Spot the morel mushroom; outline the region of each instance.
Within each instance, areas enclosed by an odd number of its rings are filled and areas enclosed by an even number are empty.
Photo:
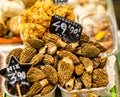
[[[48,82],[49,83],[47,79],[42,79],[44,80],[34,82],[32,86],[31,86],[29,90],[26,94],[26,97],[32,97],[36,94],[40,92],[47,84],[48,86]]]
[[[23,63],[29,63],[34,55],[36,55],[36,49],[28,47],[24,49],[20,55],[20,62]]]
[[[52,84],[56,84],[58,81],[58,75],[56,69],[55,71],[55,67],[54,69],[51,65],[44,65],[46,66],[41,66],[42,71],[45,73],[46,77]]]
[[[81,77],[79,78],[81,79],[83,83],[86,88],[91,88],[92,84],[92,77],[89,73],[85,71]]]
[[[69,57],[75,64],[80,63],[80,62],[77,56],[75,55],[71,52],[64,50],[62,51],[57,51],[57,55],[62,58],[67,57]]]
[[[66,82],[70,79],[72,75],[74,70],[74,66],[73,62],[70,58],[67,57],[63,58],[63,59],[59,61],[58,66],[57,70],[58,68],[58,72],[59,84],[62,86],[64,86]]]
[[[45,78],[46,76],[43,71],[38,68],[34,67],[31,67],[27,73],[27,78],[30,82],[34,82]]]
[[[6,58],[6,63],[8,64],[10,60],[10,57],[13,56],[19,61],[21,52],[24,50],[20,48],[16,48],[12,50],[8,53],[8,54]]]

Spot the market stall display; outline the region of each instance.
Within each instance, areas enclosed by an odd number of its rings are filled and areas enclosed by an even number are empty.
[[[58,87],[61,91],[63,97],[96,96],[101,96],[106,95],[110,95],[110,91],[113,86],[113,82],[111,85],[110,78],[111,80],[109,69],[109,60],[108,56],[115,53],[118,48],[117,46],[116,33],[116,25],[113,20],[107,13],[107,3],[102,0],[101,1],[97,0],[68,0],[68,5],[64,4],[65,5],[59,5],[59,3],[54,4],[51,0],[34,0],[29,1],[29,5],[27,0],[23,0],[23,4],[24,3],[27,10],[24,9],[24,11],[21,15],[13,16],[7,16],[11,18],[6,22],[2,21],[2,26],[4,29],[4,35],[7,39],[13,37],[13,35],[18,36],[21,34],[23,41],[24,46],[21,48],[18,47],[10,49],[7,55],[6,62],[9,65],[12,56],[14,56],[16,60],[21,63],[31,64],[30,68],[26,74],[27,79],[30,84],[29,86],[21,84],[20,85],[21,94],[28,97],[55,97],[55,91],[58,84]],[[18,88],[9,86],[9,82],[10,81],[6,80],[3,85],[5,91],[8,96],[20,96],[20,92],[18,92]],[[95,11],[95,16],[91,15],[90,11]],[[101,12],[99,16],[97,12]],[[54,26],[51,30],[51,25]],[[74,27],[78,27],[80,24],[79,29]],[[99,23],[98,20],[102,20]],[[8,35],[8,31],[12,31],[9,33]],[[76,37],[73,37],[75,33]],[[76,41],[74,39],[77,37]]]

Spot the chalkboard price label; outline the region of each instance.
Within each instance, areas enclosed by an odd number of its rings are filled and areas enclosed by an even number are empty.
[[[59,4],[63,5],[66,4],[67,4],[68,0],[53,0],[54,4],[58,5]]]
[[[56,34],[62,38],[65,42],[75,42],[79,41],[82,30],[82,26],[79,24],[70,20],[65,18],[58,15],[54,15],[52,18],[51,23],[49,29],[50,32]]]
[[[26,74],[29,69],[31,66],[30,64],[23,64],[21,65],[12,55],[9,63],[9,66],[8,67],[1,70],[0,69],[0,74],[6,78],[8,82],[9,85],[13,87],[14,86],[19,83],[20,84],[30,85],[29,84],[29,82],[27,80]]]

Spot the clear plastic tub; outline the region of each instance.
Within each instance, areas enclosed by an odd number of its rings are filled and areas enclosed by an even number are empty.
[[[104,96],[107,95],[111,95],[111,94],[107,87],[110,85],[110,77],[111,75],[109,69],[109,65],[108,67],[109,63],[109,59],[106,64],[105,70],[106,69],[108,75],[109,83],[107,86],[95,88],[91,88],[89,89],[85,88],[78,90],[73,90],[69,91],[62,87],[63,86],[58,85],[59,90],[60,89],[62,96],[63,97],[100,97],[98,96],[103,97],[111,97],[109,96]],[[96,95],[97,96],[92,96],[92,95]]]
[[[112,54],[115,54],[118,49],[118,45],[117,32],[117,28],[116,23],[113,17],[110,13],[106,12],[93,12],[85,14],[80,17],[78,22],[83,26],[83,32],[87,33],[91,38],[93,40],[98,42],[106,48],[107,48],[107,54],[108,56]],[[107,25],[108,23],[108,27]]]
[[[55,97],[55,91],[57,86],[55,86],[55,88],[49,93],[43,96],[39,95],[39,94],[32,97]],[[5,84],[5,80],[4,79],[2,86],[4,91],[7,95],[7,97],[19,97],[14,95],[13,95],[9,93],[7,89]],[[26,97],[24,94],[22,97]]]

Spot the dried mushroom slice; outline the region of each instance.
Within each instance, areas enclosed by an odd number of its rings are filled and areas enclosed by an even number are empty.
[[[58,75],[56,69],[55,71],[55,67],[54,69],[51,65],[44,65],[46,66],[41,66],[42,71],[45,73],[47,79],[53,84],[57,84],[58,80]]]
[[[80,62],[77,56],[71,52],[64,50],[60,51],[57,51],[57,55],[61,58],[68,57],[76,64],[80,63]]]
[[[59,84],[62,86],[64,86],[66,82],[70,79],[73,73],[74,69],[74,64],[72,60],[70,58],[67,57],[63,58],[63,59],[59,61],[58,66],[57,70],[58,68],[58,74]]]
[[[30,82],[34,82],[45,78],[46,76],[43,71],[38,68],[34,67],[31,67],[27,73],[27,78]]]
[[[96,57],[100,54],[100,50],[95,46],[89,43],[85,43],[81,45],[81,52],[83,56],[88,57]]]
[[[54,58],[50,55],[49,54],[45,54],[44,56],[43,63],[46,64],[51,64],[49,65],[54,64]]]
[[[26,41],[30,46],[36,49],[41,49],[39,48],[45,45],[43,44],[45,44],[43,40],[34,38],[27,38]]]
[[[43,88],[40,94],[42,95],[42,96],[47,94],[51,92],[55,87],[54,85],[50,84],[49,84]]]
[[[42,79],[44,80],[34,82],[32,86],[30,88],[26,94],[26,97],[32,97],[36,94],[40,92],[47,84],[48,86],[48,82],[49,83],[47,79]]]
[[[92,77],[89,73],[85,71],[81,77],[79,78],[81,79],[83,83],[86,88],[91,88],[92,84]]]
[[[30,47],[26,47],[22,52],[20,55],[20,62],[23,63],[29,63],[34,55],[36,55],[36,49]]]
[[[18,48],[11,50],[8,54],[6,58],[6,63],[8,64],[10,60],[10,57],[13,56],[19,61],[20,57],[20,55],[23,50],[22,48]]]
[[[84,66],[85,69],[88,73],[92,73],[93,71],[93,64],[92,60],[88,59],[90,58],[80,57],[80,60]]]
[[[84,68],[83,64],[78,64],[80,65],[75,65],[75,71],[74,69],[75,73],[75,74],[79,75],[83,74],[84,70]]]
[[[106,86],[109,82],[108,74],[107,73],[105,69],[95,69],[93,72],[93,83],[97,85],[97,87],[102,87]]]

